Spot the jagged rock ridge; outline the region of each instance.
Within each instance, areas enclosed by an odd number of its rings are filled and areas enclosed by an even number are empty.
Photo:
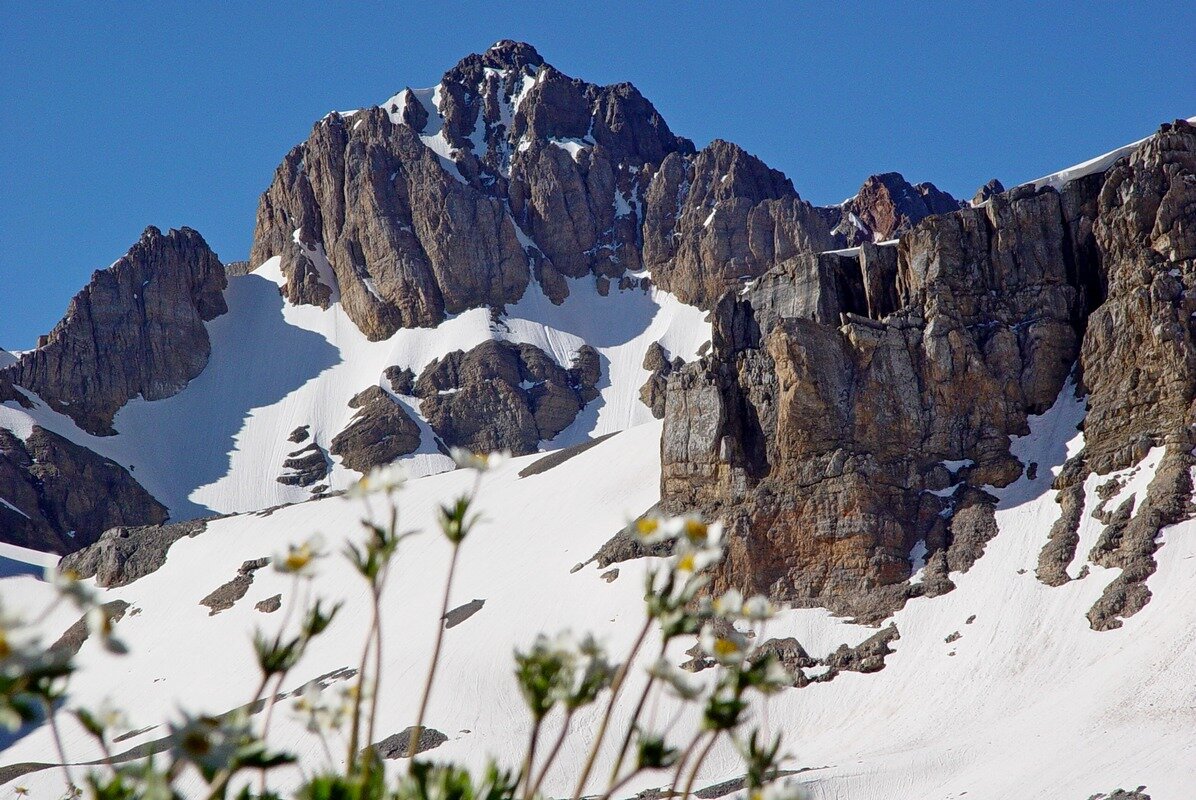
[[[325,306],[338,298],[351,318],[372,339],[386,338],[402,327],[427,326],[466,308],[515,302],[534,278],[556,303],[568,296],[567,277],[617,278],[649,268],[656,282],[685,301],[709,307],[726,287],[799,252],[824,249],[838,242],[821,215],[799,198],[788,179],[734,145],[719,140],[697,153],[690,141],[674,135],[650,103],[629,83],[600,87],[564,75],[546,63],[530,45],[506,41],[463,60],[431,90],[404,89],[380,107],[326,116],[286,158],[260,201],[251,264],[280,256],[288,300]]]
[[[923,219],[893,247],[864,246],[856,256],[812,255],[778,266],[745,292],[725,295],[715,311],[713,355],[669,377],[663,443],[663,504],[670,510],[696,507],[729,520],[733,538],[721,583],[879,619],[911,595],[949,590],[948,571],[966,569],[995,530],[992,499],[981,486],[1003,486],[1020,476],[1024,467],[1009,454],[1009,436],[1027,433],[1027,417],[1051,406],[1078,358],[1090,406],[1083,463],[1064,475],[1126,467],[1150,445],[1168,443],[1168,460],[1152,487],[1138,532],[1107,541],[1094,556],[1127,568],[1091,614],[1094,627],[1109,627],[1109,618],[1141,608],[1158,528],[1190,515],[1191,402],[1196,383],[1192,342],[1192,194],[1196,132],[1185,122],[1168,125],[1107,173],[1080,177],[1057,190],[1027,186],[992,196],[985,205]],[[926,579],[909,585],[913,549],[926,547]]]

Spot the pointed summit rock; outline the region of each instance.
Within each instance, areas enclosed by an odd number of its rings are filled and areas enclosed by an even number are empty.
[[[837,241],[820,215],[797,195],[787,178],[727,142],[716,142],[699,154],[690,141],[674,134],[652,104],[629,82],[602,87],[562,74],[525,43],[503,40],[484,52],[464,57],[433,89],[404,89],[377,108],[326,116],[286,158],[260,201],[251,263],[256,266],[276,256],[286,280],[283,292],[292,303],[340,305],[370,339],[384,339],[403,327],[436,325],[446,315],[481,306],[498,307],[518,300],[532,279],[558,304],[569,294],[568,278],[620,278],[649,266],[685,301],[711,307],[725,289],[797,253],[827,248]],[[714,202],[724,207],[716,225],[704,225]]]
[[[66,315],[36,349],[23,354],[6,372],[13,383],[35,392],[54,409],[69,416],[83,429],[98,435],[111,435],[113,415],[129,400],[140,395],[149,401],[169,397],[177,393],[206,366],[211,346],[204,323],[228,311],[222,294],[227,282],[223,265],[198,232],[186,227],[166,233],[149,226],[128,253],[106,269],[94,272],[88,285],[71,300]]]

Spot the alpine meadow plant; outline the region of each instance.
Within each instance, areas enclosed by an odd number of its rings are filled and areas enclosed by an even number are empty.
[[[631,537],[671,552],[647,568],[644,586],[644,620],[626,652],[616,659],[591,633],[541,634],[514,653],[514,682],[530,717],[530,731],[522,762],[504,766],[492,762],[477,774],[453,763],[437,763],[418,757],[425,716],[434,691],[457,566],[481,519],[476,500],[487,473],[504,463],[508,454],[480,455],[454,449],[452,456],[460,469],[474,472],[469,489],[438,507],[437,526],[450,548],[439,619],[408,743],[406,769],[388,774],[374,745],[381,698],[384,596],[405,539],[415,533],[399,529],[404,473],[396,464],[373,470],[346,493],[366,508],[362,539],[345,544],[342,554],[367,588],[370,615],[352,683],[335,688],[312,681],[292,693],[291,714],[321,744],[324,764],[300,764],[303,777],[294,796],[306,800],[527,800],[542,797],[546,781],[573,782],[572,800],[587,796],[608,800],[650,774],[664,776],[665,792],[688,799],[706,759],[720,740],[727,739],[744,760],[744,800],[798,800],[799,789],[777,781],[784,761],[781,736],[749,725],[753,705],[795,682],[774,654],[753,651],[755,633],[775,612],[766,597],[744,598],[737,590],[711,597],[708,570],[723,558],[723,527],[694,517],[644,517],[628,526]],[[0,611],[0,723],[10,730],[45,720],[56,744],[67,796],[86,794],[99,800],[182,800],[181,776],[198,775],[208,800],[277,798],[266,781],[270,771],[297,761],[293,754],[269,746],[271,716],[289,677],[314,641],[329,629],[341,608],[315,596],[314,578],[327,554],[316,536],[272,556],[273,568],[291,578],[294,597],[276,630],[254,635],[253,647],[260,677],[250,703],[221,716],[186,715],[169,725],[166,749],[117,764],[111,751],[112,733],[129,725],[114,707],[70,710],[78,724],[94,739],[105,758],[77,784],[56,723],[74,665],[67,650],[43,647],[23,621]],[[126,651],[94,589],[71,574],[52,571],[48,576],[57,593],[53,604],[69,603],[82,612],[94,637],[116,655]],[[644,721],[645,711],[663,698],[682,710],[689,708],[701,723],[687,738],[668,726],[658,731]],[[682,637],[699,644],[699,663],[712,671],[703,679],[674,665],[668,649]],[[570,736],[582,738],[572,749],[586,753],[581,771],[565,775],[557,761]],[[595,787],[595,769],[601,752],[614,753],[605,775]],[[644,677],[638,693],[629,699],[622,692],[636,670]],[[555,735],[542,743],[546,720],[555,714],[561,723]],[[611,723],[625,708],[627,722],[612,736]],[[347,745],[339,758],[333,744],[338,738]],[[578,714],[586,714],[590,724],[574,725]],[[750,636],[734,626],[739,623],[753,628]]]

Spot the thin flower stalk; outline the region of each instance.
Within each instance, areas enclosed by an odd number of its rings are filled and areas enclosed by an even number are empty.
[[[650,632],[653,620],[649,617],[637,636],[626,660],[619,668],[611,685],[611,695],[593,742],[584,767],[573,792],[572,800],[579,800],[595,764],[599,751],[622,687],[634,661]]]
[[[527,794],[529,798],[535,798],[537,792],[540,788],[551,766],[557,757],[567,737],[574,714],[574,710],[567,710],[563,719],[560,731],[548,753],[546,758],[535,780],[530,787]]]
[[[457,565],[460,548],[459,542],[453,542],[448,574],[445,585],[435,640],[428,673],[423,690],[418,712],[408,748],[409,775],[415,764],[415,754],[423,729],[423,724],[433,686],[441,650],[445,628],[445,618],[448,612],[452,585]]]

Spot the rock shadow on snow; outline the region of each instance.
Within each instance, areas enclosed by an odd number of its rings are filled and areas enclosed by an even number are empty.
[[[178,521],[212,514],[217,510],[191,499],[195,491],[228,475],[237,446],[237,437],[255,410],[273,405],[342,360],[340,351],[319,334],[288,324],[283,315],[284,301],[273,282],[253,274],[231,280],[225,296],[231,311],[207,324],[213,347],[209,365],[179,395],[153,403],[133,402],[118,413],[114,427],[131,440],[156,443],[153,451],[141,454],[135,477],[170,508],[171,520]]]

